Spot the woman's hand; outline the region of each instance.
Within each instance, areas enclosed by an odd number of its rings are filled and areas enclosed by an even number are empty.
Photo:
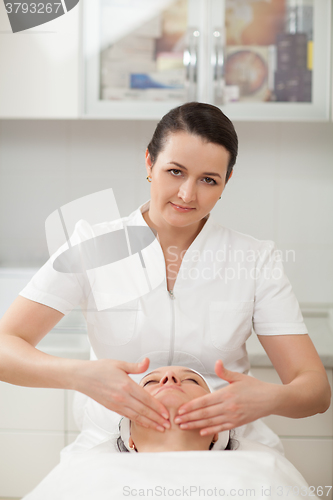
[[[165,428],[170,428],[169,414],[164,405],[152,396],[129,377],[128,374],[137,374],[145,372],[148,368],[150,359],[146,358],[139,363],[130,363],[123,361],[105,359],[87,362],[80,367],[75,375],[74,389],[85,394],[93,399],[107,408],[133,420],[144,427],[151,428],[164,432]]]
[[[229,385],[214,392],[196,399],[181,406],[178,410],[178,415],[175,419],[175,423],[180,424],[181,429],[201,429],[200,435],[211,434],[227,430],[246,424],[271,413],[274,405],[276,390],[279,390],[280,385],[266,383],[258,380],[250,376],[242,374],[225,369],[221,360],[217,360],[215,366],[215,372],[220,378],[229,382]]]

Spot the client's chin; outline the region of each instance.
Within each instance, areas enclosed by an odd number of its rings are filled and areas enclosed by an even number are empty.
[[[131,431],[130,444],[134,443],[136,450],[141,453],[146,452],[186,451],[201,450],[208,450],[213,439],[214,435],[201,436],[198,429],[192,430],[183,430],[174,421],[179,407],[186,402],[186,394],[185,398],[176,391],[170,390],[166,390],[154,396],[159,399],[163,399],[163,403],[169,412],[171,428],[161,432],[154,429],[147,429],[131,421]]]

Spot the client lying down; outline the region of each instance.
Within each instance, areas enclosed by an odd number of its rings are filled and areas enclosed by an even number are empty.
[[[202,396],[210,392],[210,388],[202,376],[193,370],[178,366],[155,369],[140,381],[140,385],[154,397],[159,399],[169,411],[171,427],[162,433],[152,429],[143,427],[124,417],[120,420],[119,434],[86,451],[69,454],[49,474],[24,500],[106,500],[137,496],[151,498],[170,496],[190,497],[192,499],[200,499],[206,496],[223,497],[227,496],[260,498],[267,497],[278,500],[284,497],[289,499],[310,498],[317,498],[302,476],[288,460],[275,450],[259,443],[240,438],[235,439],[231,438],[228,430],[214,435],[201,436],[199,430],[184,430],[173,421],[179,407],[186,402]]]
[[[155,370],[144,377],[139,384],[153,396],[161,401],[169,410],[171,428],[162,434],[155,430],[142,427],[124,417],[120,422],[120,436],[117,441],[118,451],[156,452],[217,449],[221,450],[234,448],[236,444],[230,437],[229,431],[225,431],[220,434],[201,436],[198,429],[192,430],[183,430],[174,421],[179,407],[187,402],[212,392],[204,378],[197,372],[184,367],[168,366]]]

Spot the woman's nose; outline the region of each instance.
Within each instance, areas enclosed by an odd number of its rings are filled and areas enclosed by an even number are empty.
[[[196,196],[196,186],[195,181],[193,181],[189,179],[188,179],[180,185],[178,196],[186,203],[189,203],[194,200],[195,200]]]
[[[160,384],[164,385],[165,384],[173,384],[180,385],[181,383],[180,379],[177,376],[173,371],[167,371],[161,379],[160,382]]]

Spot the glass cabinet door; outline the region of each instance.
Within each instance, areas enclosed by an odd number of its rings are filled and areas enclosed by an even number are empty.
[[[90,116],[105,116],[117,118],[153,118],[160,117],[171,108],[187,101],[197,99],[197,58],[200,37],[199,0],[87,0],[84,10],[84,30],[86,77],[86,94],[85,111]]]
[[[85,63],[85,89],[84,116],[91,118],[159,119],[173,107],[192,100],[211,103],[219,106],[233,120],[328,120],[330,107],[331,29],[331,0],[84,0],[83,48]]]
[[[212,37],[220,32],[223,49],[223,61],[219,76],[222,90],[218,94],[214,89],[218,82],[217,76],[212,78],[211,101],[219,105],[231,119],[306,120],[329,120],[330,42],[330,1],[322,0],[224,0],[213,0],[211,28]],[[215,50],[215,61],[219,50]],[[218,24],[215,19],[221,19]]]

